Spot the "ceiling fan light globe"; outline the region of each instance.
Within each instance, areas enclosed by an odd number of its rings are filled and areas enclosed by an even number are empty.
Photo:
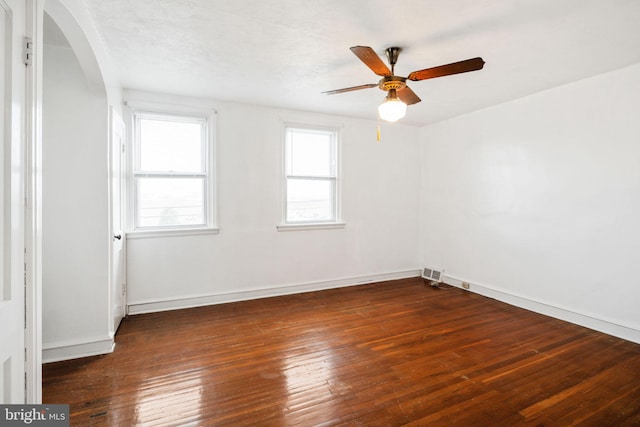
[[[395,122],[400,119],[404,117],[406,113],[407,105],[403,102],[396,98],[397,99],[386,99],[378,108],[379,117],[383,120],[390,122]]]

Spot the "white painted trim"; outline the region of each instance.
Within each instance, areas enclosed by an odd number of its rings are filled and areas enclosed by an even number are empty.
[[[333,280],[286,285],[262,289],[242,290],[235,292],[228,292],[216,294],[195,296],[185,298],[138,302],[128,306],[128,314],[132,315],[139,314],[172,310],[241,301],[292,294],[338,288],[414,277],[420,277],[421,269],[417,268],[408,270],[385,273],[363,276],[351,277]]]
[[[346,223],[342,222],[327,222],[325,223],[302,223],[294,224],[296,223],[284,224],[280,224],[276,226],[278,231],[295,231],[306,230],[329,229],[341,229],[346,227]]]
[[[26,327],[25,332],[26,358],[25,362],[26,386],[26,403],[38,404],[42,402],[42,103],[43,61],[43,26],[45,0],[28,0],[26,4],[26,32],[34,43],[34,53],[31,66],[26,68],[25,95],[25,110],[24,167],[22,173],[22,179],[25,187],[24,226],[24,254],[25,276],[25,312]]]
[[[217,110],[211,106],[196,105],[195,103],[191,103],[187,100],[182,99],[172,102],[172,100],[156,101],[138,98],[131,99],[131,95],[126,95],[125,104],[130,110],[132,114],[143,112],[159,113],[169,115],[183,115],[199,117],[215,117],[217,114]],[[144,94],[140,97],[146,97]]]
[[[582,313],[570,308],[560,306],[542,301],[536,300],[526,296],[519,295],[494,287],[482,284],[478,284],[465,279],[460,279],[447,275],[443,275],[443,282],[462,289],[462,281],[466,282],[470,284],[469,291],[515,306],[531,311],[575,324],[610,335],[640,344],[640,327],[635,325],[625,324],[617,321],[593,314]]]
[[[48,363],[85,357],[112,353],[115,347],[115,343],[112,337],[95,337],[83,340],[78,340],[62,341],[44,344],[43,349],[43,363]]]
[[[215,227],[206,227],[201,228],[175,229],[162,230],[158,229],[145,231],[145,230],[128,231],[126,235],[128,240],[133,239],[160,238],[200,235],[217,234],[219,233],[219,228]]]

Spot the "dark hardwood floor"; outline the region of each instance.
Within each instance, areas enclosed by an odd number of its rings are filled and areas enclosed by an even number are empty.
[[[435,289],[416,278],[333,290],[137,316],[126,318],[118,332],[114,354],[44,365],[44,402],[71,404],[71,426],[185,426],[223,425],[234,426],[450,426],[571,426],[640,426],[640,345],[517,308],[458,289]]]

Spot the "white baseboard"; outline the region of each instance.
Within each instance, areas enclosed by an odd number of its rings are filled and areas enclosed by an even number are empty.
[[[112,353],[115,347],[115,343],[113,337],[96,337],[83,340],[65,341],[45,343],[43,345],[42,363],[48,363],[85,357]]]
[[[241,291],[191,297],[158,301],[135,302],[128,305],[128,314],[131,315],[180,309],[240,301],[285,295],[330,289],[365,284],[420,276],[421,268],[408,270],[363,276],[345,278],[341,279],[290,285],[261,289],[245,290]]]
[[[485,285],[481,285],[447,275],[443,275],[443,282],[456,287],[462,288],[462,283],[465,282],[470,284],[468,291],[492,298],[505,303],[575,324],[610,335],[640,344],[640,329],[630,325],[623,325],[618,322],[601,318],[596,316],[582,313],[569,309],[517,295]]]

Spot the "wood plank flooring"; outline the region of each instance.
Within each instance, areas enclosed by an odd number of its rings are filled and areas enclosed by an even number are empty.
[[[71,426],[425,426],[575,426],[640,426],[640,345],[510,306],[460,289],[438,289],[427,286],[417,278],[317,292],[130,317],[125,319],[116,338],[117,346],[113,354],[44,365],[43,402],[71,404]]]

